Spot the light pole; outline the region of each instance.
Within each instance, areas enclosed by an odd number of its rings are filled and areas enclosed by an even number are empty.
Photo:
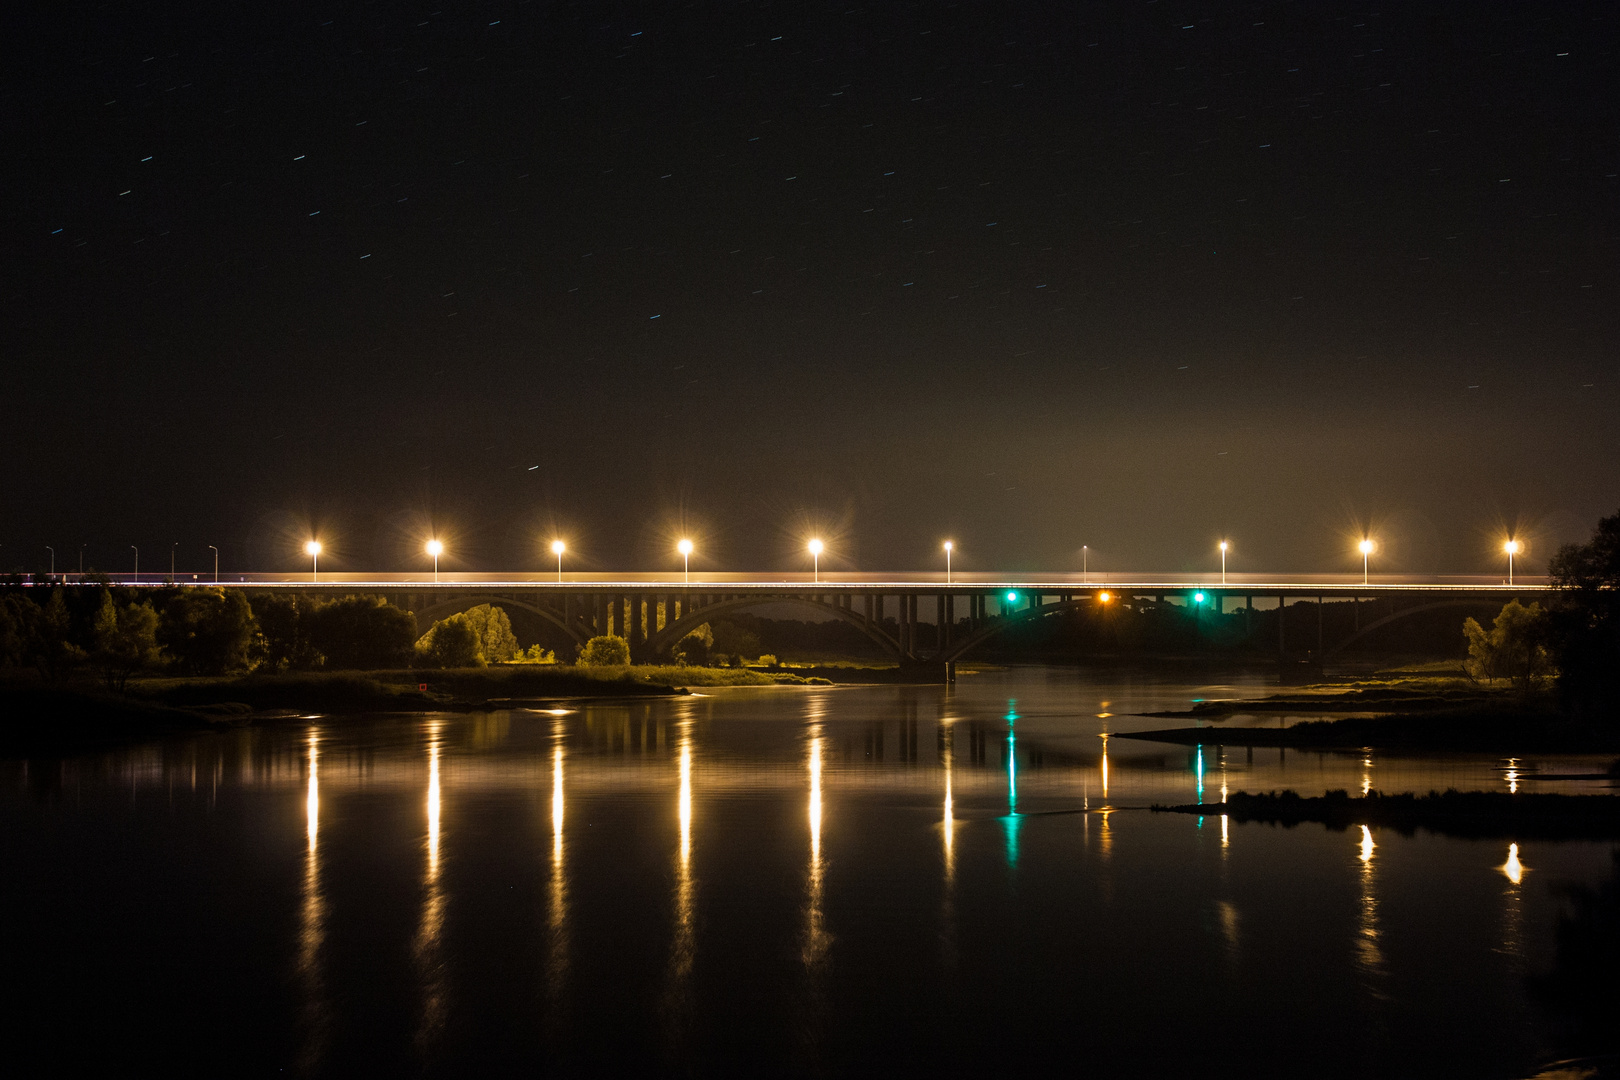
[[[1089,550],[1088,545],[1082,545],[1083,561],[1083,583],[1089,583]]]
[[[565,543],[561,539],[552,541],[551,550],[557,559],[557,580],[559,584],[563,582],[562,557],[566,549]]]
[[[1368,570],[1370,553],[1374,549],[1374,545],[1370,538],[1364,538],[1358,545],[1364,559],[1364,586],[1368,584]]]
[[[48,553],[50,551],[50,565],[49,576],[54,577],[54,548],[48,545],[46,545]]]
[[[443,550],[443,546],[440,541],[433,539],[428,542],[425,549],[427,553],[433,557],[434,563],[434,581],[436,585],[439,581],[439,558]]]
[[[305,548],[306,553],[312,558],[312,582],[318,581],[318,557],[322,549],[322,545],[317,541],[312,539],[306,543]]]
[[[84,572],[84,552],[86,545],[82,544],[80,548],[79,571],[80,576],[82,579]]]
[[[139,579],[139,553],[137,545],[130,545],[134,553],[134,570],[132,583],[138,583]]]
[[[813,580],[819,584],[819,556],[824,549],[822,542],[818,539],[813,539],[809,542],[808,549],[813,557]]]
[[[213,581],[217,584],[219,580],[219,551],[217,547],[213,545],[207,545],[214,553],[214,570]]]
[[[175,549],[177,548],[178,542],[174,542],[171,546],[171,565],[170,582],[172,583],[175,577]]]
[[[684,583],[689,584],[689,559],[693,549],[693,543],[688,539],[681,539],[676,547],[683,557],[683,579]]]
[[[1222,577],[1222,582],[1223,588],[1227,583],[1226,563],[1229,546],[1228,542],[1223,540],[1219,544],[1219,548],[1221,553]]]
[[[1504,546],[1504,550],[1508,558],[1508,583],[1511,587],[1513,583],[1514,569],[1514,556],[1521,550],[1521,546],[1518,541],[1509,539]]]
[[[951,583],[952,578],[951,569],[951,558],[953,550],[953,542],[949,541],[945,541],[943,546],[946,562],[946,580],[947,584]]]

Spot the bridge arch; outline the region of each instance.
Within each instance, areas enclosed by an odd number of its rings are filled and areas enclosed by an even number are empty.
[[[937,657],[940,661],[955,662],[972,649],[989,639],[1014,626],[1029,623],[1052,614],[1080,610],[1083,606],[1093,604],[1093,595],[1084,595],[1079,598],[1031,607],[1018,612],[998,616],[941,651]]]
[[[665,653],[691,631],[721,615],[751,607],[782,604],[795,604],[810,607],[822,613],[829,613],[853,625],[881,647],[892,658],[902,661],[906,658],[898,642],[879,627],[851,609],[795,596],[765,596],[739,597],[696,608],[682,615],[648,638],[646,647],[649,654],[655,656]]]
[[[434,622],[455,614],[467,611],[482,604],[520,609],[537,616],[558,628],[577,644],[584,644],[588,638],[579,628],[571,627],[554,610],[522,600],[494,594],[474,594],[470,595],[459,595],[432,605],[417,613],[419,630],[424,633]]]
[[[1346,648],[1379,628],[1408,616],[1439,609],[1465,607],[1476,609],[1489,606],[1495,601],[1480,599],[1452,599],[1436,601],[1401,609],[1374,621],[1354,632],[1348,637],[1324,652],[1323,660],[1333,657]]]

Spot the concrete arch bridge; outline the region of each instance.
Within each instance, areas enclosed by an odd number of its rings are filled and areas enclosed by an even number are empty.
[[[268,580],[227,583],[248,590],[290,591],[328,598],[356,593],[379,595],[417,615],[421,626],[485,603],[528,612],[581,646],[593,636],[610,633],[627,639],[636,663],[664,658],[683,636],[705,623],[760,606],[794,605],[814,617],[849,622],[892,660],[926,678],[950,678],[953,665],[986,641],[1014,627],[1061,613],[1118,606],[1137,610],[1175,605],[1194,615],[1246,613],[1314,603],[1316,632],[1300,634],[1299,617],[1277,619],[1279,657],[1306,652],[1318,659],[1329,657],[1391,622],[1440,607],[1489,607],[1517,597],[1527,604],[1550,591],[1541,581],[1513,586],[1491,581],[1364,584],[1250,582],[1222,587],[1167,581],[1110,582],[1024,581],[934,583],[914,581],[851,581],[797,582],[706,581],[691,584],[651,580],[571,582],[480,580],[469,574],[441,583],[334,574],[318,581]],[[1334,603],[1354,603],[1354,631],[1339,640],[1325,641],[1322,611]]]

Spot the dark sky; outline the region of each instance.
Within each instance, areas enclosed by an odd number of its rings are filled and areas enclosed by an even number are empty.
[[[1077,570],[1082,543],[1103,569],[1201,569],[1230,535],[1236,570],[1351,570],[1357,523],[1372,523],[1389,571],[1493,571],[1502,530],[1515,523],[1539,559],[1620,505],[1620,86],[1620,15],[1612,3],[1020,3],[435,4],[47,4],[5,17],[0,287],[6,396],[0,565],[43,568],[50,543],[63,564],[126,570],[133,542],[150,568],[207,564],[211,542],[239,569],[294,567],[311,526],[327,541],[331,569],[414,568],[429,530],[451,543],[447,569],[543,568],[553,529],[569,537],[582,570],[677,566],[672,539],[690,530],[705,568],[797,569],[809,529],[829,537],[829,564],[876,570],[932,567],[951,536],[962,568]]]

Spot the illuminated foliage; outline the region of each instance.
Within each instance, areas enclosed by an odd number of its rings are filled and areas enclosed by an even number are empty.
[[[615,635],[600,635],[590,639],[580,652],[577,662],[583,666],[601,667],[606,666],[626,666],[631,662],[628,641]]]

